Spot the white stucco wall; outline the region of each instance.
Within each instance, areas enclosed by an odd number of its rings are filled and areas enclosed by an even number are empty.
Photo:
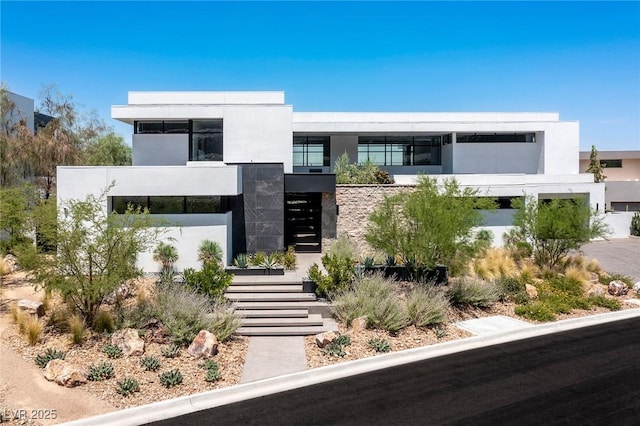
[[[263,105],[259,106],[250,105],[246,106],[225,106],[223,117],[223,162],[228,163],[283,163],[285,173],[292,173],[292,160],[293,160],[291,118],[292,107],[285,105]]]
[[[132,166],[149,166],[186,165],[188,160],[189,138],[188,134],[134,134],[132,138]]]
[[[549,126],[545,130],[544,155],[544,173],[548,175],[558,175],[579,174],[579,123],[575,122],[559,122]]]
[[[16,124],[21,120],[25,120],[27,126],[30,131],[34,132],[34,100],[30,98],[10,92],[8,92],[9,99],[13,102],[15,107],[13,111],[2,111],[3,117],[8,120],[10,126]],[[5,114],[8,114],[11,113],[11,117],[5,117]]]
[[[228,212],[223,214],[164,215],[151,215],[174,225],[162,228],[167,231],[158,242],[163,241],[176,247],[179,258],[174,267],[177,271],[181,272],[186,268],[200,269],[201,265],[198,259],[198,249],[202,241],[206,239],[218,242],[223,250],[223,258],[226,265],[231,264],[233,251],[231,235],[232,213]],[[153,261],[153,250],[155,247],[140,255],[136,264],[146,272],[159,272],[161,268],[158,262]]]
[[[626,238],[630,236],[630,230],[631,222],[634,212],[613,212],[611,213],[607,213],[604,217],[604,222],[610,227],[611,233],[607,238]]]

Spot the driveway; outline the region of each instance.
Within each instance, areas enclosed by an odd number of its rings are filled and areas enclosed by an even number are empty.
[[[592,242],[582,247],[582,250],[588,257],[597,259],[604,270],[610,273],[617,272],[632,277],[634,282],[640,281],[640,237],[631,237],[624,239],[612,239],[608,241],[600,241]]]

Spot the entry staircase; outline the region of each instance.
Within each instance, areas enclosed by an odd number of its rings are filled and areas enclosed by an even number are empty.
[[[234,281],[226,290],[225,297],[234,304],[235,312],[242,317],[242,325],[235,333],[239,335],[250,336],[281,336],[312,335],[332,330],[336,332],[337,326],[331,316],[328,304],[317,300],[315,293],[309,293],[303,292],[302,282],[290,282],[260,281],[256,280]]]

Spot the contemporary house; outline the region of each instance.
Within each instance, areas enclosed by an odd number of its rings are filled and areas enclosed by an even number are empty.
[[[236,253],[281,250],[292,244],[299,251],[321,251],[323,238],[336,238],[338,215],[346,214],[337,201],[335,178],[331,167],[344,151],[353,162],[371,161],[390,173],[398,185],[414,185],[420,172],[444,178],[455,177],[462,185],[477,188],[485,195],[497,199],[501,209],[486,215],[486,225],[499,238],[511,223],[511,199],[528,193],[541,199],[586,195],[593,208],[604,211],[604,185],[594,183],[592,175],[579,172],[579,123],[560,120],[558,113],[392,113],[294,112],[293,106],[286,104],[283,92],[129,92],[127,105],[112,106],[112,117],[132,125],[133,166],[124,167],[59,167],[58,172],[58,199],[83,198],[89,193],[99,194],[113,182],[104,206],[108,210],[123,211],[129,203],[148,207],[152,214],[160,215],[173,224],[167,235],[175,237],[180,257],[178,269],[197,265],[197,247],[202,239],[216,240],[221,244],[228,264]],[[158,270],[148,253],[140,262],[146,270]]]
[[[626,151],[599,151],[598,156],[602,165],[604,166],[605,182],[605,195],[606,209],[617,212],[640,211],[640,150],[628,150]],[[584,151],[580,153],[580,172],[585,173],[590,164],[590,151]]]

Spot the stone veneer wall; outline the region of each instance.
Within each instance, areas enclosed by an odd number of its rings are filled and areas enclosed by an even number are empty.
[[[416,186],[408,185],[340,185],[336,187],[336,201],[339,211],[337,218],[337,236],[346,235],[354,242],[361,252],[365,253],[371,250],[364,238],[369,221],[368,217],[383,200],[385,195],[390,196],[394,195],[402,191],[413,191]],[[323,251],[328,247],[327,242],[323,241]]]

